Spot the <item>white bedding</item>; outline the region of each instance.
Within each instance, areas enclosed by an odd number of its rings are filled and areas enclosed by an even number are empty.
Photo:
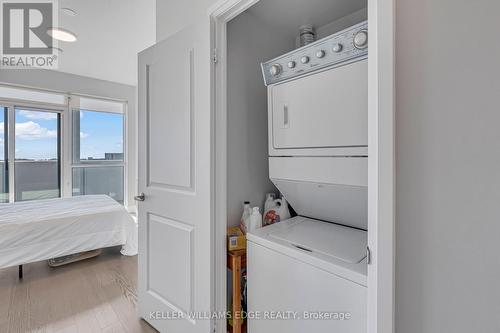
[[[137,255],[137,245],[134,231],[135,223],[124,207],[106,195],[91,195],[68,198],[30,201],[7,204],[0,204],[0,268],[24,264],[90,250],[119,245],[123,245],[121,253],[125,255]]]

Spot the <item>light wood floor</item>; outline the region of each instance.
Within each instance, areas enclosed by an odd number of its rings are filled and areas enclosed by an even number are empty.
[[[24,265],[24,280],[18,280],[17,267],[0,270],[0,332],[41,332],[67,332],[76,333],[83,332],[96,333],[127,332],[131,333],[142,332],[157,332],[138,317],[136,288],[137,282],[137,257],[127,257],[120,255],[118,248],[106,250],[98,257],[56,268],[51,268],[44,262]]]

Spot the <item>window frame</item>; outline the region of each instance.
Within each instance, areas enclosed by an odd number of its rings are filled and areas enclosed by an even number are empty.
[[[0,111],[2,108],[4,113],[2,118],[4,123],[3,130],[4,131],[2,136],[3,142],[3,147],[4,151],[2,155],[4,164],[3,168],[5,173],[2,182],[6,181],[4,185],[5,185],[8,192],[1,192],[2,194],[7,193],[7,200],[8,201],[4,202],[0,199],[0,203],[9,203],[10,201],[10,178],[9,176],[10,172],[9,167],[10,169],[9,162],[9,144],[10,140],[9,137],[10,133],[9,128],[9,107],[0,104]]]
[[[7,108],[8,130],[7,150],[8,160],[8,179],[9,199],[8,203],[12,203],[16,202],[15,197],[15,147],[16,143],[15,136],[15,129],[16,119],[15,115],[16,109],[39,111],[58,113],[60,117],[59,124],[58,150],[59,164],[59,187],[60,193],[59,197],[65,197],[64,185],[64,162],[66,158],[64,147],[64,140],[65,131],[64,124],[67,112],[65,112],[68,108],[64,105],[36,102],[24,101],[15,99],[1,98],[0,103],[1,106]]]
[[[8,177],[9,203],[15,202],[15,172],[14,168],[15,158],[15,127],[15,109],[19,108],[60,113],[60,136],[59,141],[60,169],[59,173],[60,189],[60,198],[67,198],[72,197],[73,184],[72,175],[73,167],[94,167],[119,166],[123,167],[123,180],[124,200],[123,205],[128,208],[128,171],[128,101],[126,100],[64,92],[28,87],[17,85],[0,83],[0,87],[6,87],[23,90],[55,94],[64,96],[64,103],[58,104],[4,97],[0,96],[0,106],[7,108],[8,126],[8,140],[6,148],[8,151],[8,168],[9,172]],[[89,163],[73,163],[72,109],[80,109],[79,103],[80,98],[92,99],[98,101],[119,103],[122,104],[122,112],[113,112],[123,114],[123,161],[111,161],[108,163],[95,163],[96,161],[92,161]],[[111,112],[104,110],[88,110],[90,111],[107,112]]]
[[[128,126],[127,107],[127,102],[104,99],[100,100],[106,101],[110,101],[122,104],[122,112],[119,112],[102,109],[89,110],[80,107],[80,98],[89,98],[99,100],[99,98],[84,96],[72,95],[70,99],[69,108],[69,122],[70,154],[69,153],[70,165],[67,174],[70,179],[69,183],[71,184],[68,191],[72,197],[73,193],[73,169],[78,168],[119,167],[123,167],[123,204],[126,208],[128,205],[128,168],[128,153],[127,155],[128,147],[127,130]],[[74,146],[75,142],[74,137],[73,118],[76,112],[82,112],[80,111],[100,112],[104,113],[121,114],[123,117],[123,139],[122,137],[123,156],[123,160],[81,160],[79,155],[76,160],[74,155],[75,151]]]
[[[15,129],[16,121],[16,110],[20,109],[21,110],[40,112],[54,113],[58,115],[58,120],[57,128],[58,132],[57,143],[58,172],[59,198],[64,198],[63,181],[63,165],[65,157],[63,146],[64,135],[63,130],[63,126],[65,115],[65,109],[63,108],[30,103],[16,103],[10,108],[9,106],[8,116],[9,126],[8,130],[9,138],[8,142],[9,172],[9,203],[14,202],[20,202],[23,200],[17,201],[15,199],[16,190],[15,181],[15,176],[16,172],[15,168],[16,140],[16,133]]]
[[[126,159],[126,151],[125,146],[126,136],[125,113],[117,112],[94,110],[80,109],[76,108],[72,108],[70,112],[71,112],[71,133],[72,131],[71,140],[71,161],[73,166],[83,167],[91,165],[110,166],[124,166]],[[73,127],[74,123],[73,122],[74,116],[76,112],[81,112],[83,111],[92,112],[96,112],[112,114],[118,114],[122,115],[123,119],[122,129],[123,133],[122,143],[123,153],[123,160],[81,160],[80,156],[76,157],[75,152],[75,133],[73,133],[74,128]]]

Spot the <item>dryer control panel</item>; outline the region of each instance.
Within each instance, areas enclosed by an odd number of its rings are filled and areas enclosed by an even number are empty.
[[[367,21],[365,21],[300,48],[261,64],[262,72],[266,86],[275,83],[298,76],[315,71],[319,69],[344,63],[363,57],[366,57],[368,53],[368,26]]]

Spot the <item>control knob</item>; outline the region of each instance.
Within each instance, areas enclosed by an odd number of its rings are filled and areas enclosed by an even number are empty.
[[[289,61],[287,65],[289,68],[294,68],[296,66],[296,62],[294,61]]]
[[[363,49],[367,48],[368,44],[368,34],[367,30],[359,30],[355,35],[353,41],[355,47],[359,49]]]
[[[270,67],[269,71],[272,76],[276,76],[280,74],[282,70],[282,68],[280,64],[274,64]]]
[[[318,50],[316,53],[316,57],[319,58],[323,58],[325,55],[325,51],[323,50]]]
[[[301,62],[304,64],[308,63],[310,60],[309,56],[304,56],[301,58]]]
[[[339,43],[335,43],[337,44],[334,44],[332,48],[333,52],[338,53],[341,51],[342,51],[343,47],[343,45]]]

